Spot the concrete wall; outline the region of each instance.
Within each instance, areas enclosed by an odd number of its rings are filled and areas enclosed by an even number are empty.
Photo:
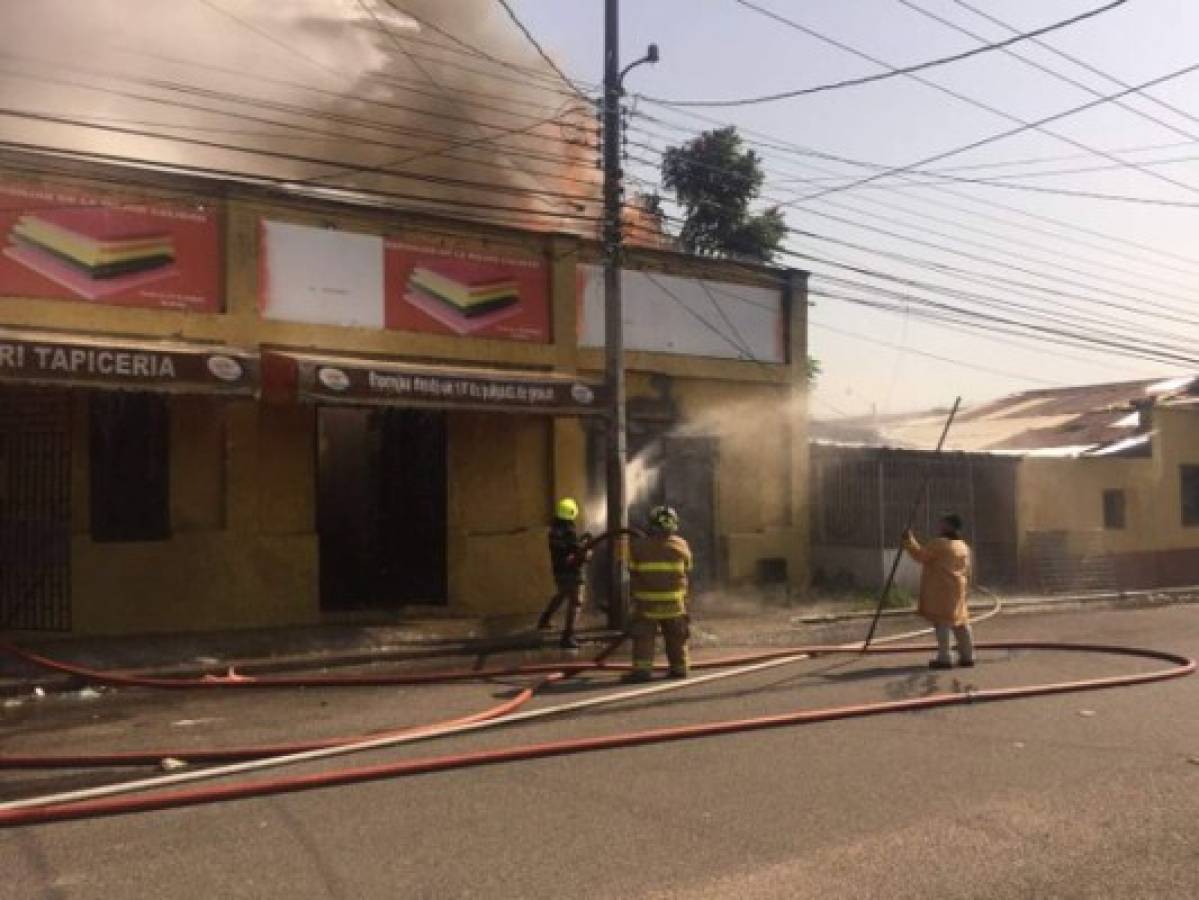
[[[316,203],[278,202],[260,192],[230,188],[222,201],[226,309],[215,315],[12,297],[2,298],[0,326],[247,347],[271,347],[599,375],[603,354],[578,348],[577,263],[597,258],[598,246],[571,237],[530,234],[398,213]],[[171,399],[171,534],[169,541],[97,545],[88,537],[86,391],[77,391],[74,439],[72,573],[75,630],[84,634],[310,623],[320,619],[317,538],[315,532],[315,419],[313,408],[200,398]],[[263,320],[258,314],[259,217],[434,242],[467,239],[499,249],[516,247],[549,260],[552,343],[540,344]],[[807,583],[806,430],[804,372],[806,306],[800,281],[788,306],[791,366],[635,352],[626,359],[634,378],[653,373],[675,378],[686,419],[708,424],[733,407],[746,413],[721,431],[717,506],[722,558],[718,569],[734,582],[751,577],[760,558],[784,557],[794,588]],[[543,531],[555,496],[586,493],[585,434],[578,421],[452,412],[449,421],[448,557],[450,610],[485,615],[535,610],[550,590]],[[630,265],[776,287],[779,274],[649,251],[630,253]],[[177,185],[150,178],[160,191]]]
[[[72,488],[72,611],[74,631],[88,634],[169,631],[316,622],[318,618],[316,539],[313,526],[312,409],[303,407],[277,408],[246,401],[224,401],[207,398],[171,399],[170,490],[172,537],[161,541],[98,543],[91,540],[89,524],[87,392],[75,392],[73,407]]]
[[[1151,458],[1130,458],[1026,459],[1021,465],[1018,478],[1019,507],[1018,512],[1022,558],[1028,551],[1028,532],[1065,531],[1067,547],[1076,552],[1098,548],[1113,559],[1119,584],[1125,589],[1199,583],[1199,527],[1181,524],[1180,465],[1199,465],[1199,411],[1169,407],[1154,409],[1154,433]],[[1126,520],[1124,529],[1104,529],[1102,492],[1113,489],[1125,491]]]

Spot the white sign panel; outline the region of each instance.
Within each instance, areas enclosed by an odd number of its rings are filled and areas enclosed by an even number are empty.
[[[630,270],[622,270],[624,336],[626,349],[726,359],[737,359],[782,364],[785,360],[782,291],[744,285]],[[581,346],[595,348],[602,347],[605,339],[603,273],[600,266],[582,265]]]
[[[384,327],[384,243],[382,237],[263,220],[261,249],[263,261],[259,294],[262,314],[265,318],[307,323],[380,328]]]

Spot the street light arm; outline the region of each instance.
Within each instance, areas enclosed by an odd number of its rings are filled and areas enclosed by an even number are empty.
[[[630,63],[621,70],[618,77],[618,86],[623,94],[623,82],[626,75],[633,69],[643,64],[649,63],[653,64],[658,62],[660,58],[658,44],[652,43],[648,46],[646,54],[642,57]]]

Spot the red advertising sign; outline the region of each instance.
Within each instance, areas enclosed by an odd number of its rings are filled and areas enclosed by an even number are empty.
[[[388,329],[546,343],[550,341],[548,281],[548,267],[543,259],[508,255],[462,246],[433,247],[388,237],[385,242],[385,324]]]
[[[109,305],[185,310],[209,313],[221,312],[221,274],[217,212],[212,205],[154,198],[114,197],[73,187],[0,179],[0,296],[71,300]]]

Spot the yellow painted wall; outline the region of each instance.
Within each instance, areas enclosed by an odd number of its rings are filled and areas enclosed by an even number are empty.
[[[1182,526],[1179,467],[1184,464],[1199,465],[1199,410],[1163,407],[1153,410],[1154,434],[1150,459],[1091,457],[1073,459],[1029,458],[1022,461],[1018,474],[1018,524],[1022,542],[1027,531],[1101,532],[1104,551],[1116,554],[1148,552],[1199,547],[1199,527]],[[1109,489],[1124,489],[1126,498],[1126,527],[1122,529],[1103,529],[1102,492]]]
[[[87,391],[73,397],[72,498],[72,612],[74,632],[85,634],[173,631],[317,622],[317,552],[312,513],[312,409],[276,408],[245,401],[177,397],[171,399],[170,428],[172,537],[162,541],[98,543],[91,540],[89,523]]]
[[[550,514],[552,424],[547,418],[496,414],[454,413],[448,417],[449,469],[448,546],[450,602],[456,610],[478,614],[501,614],[536,611],[553,592],[548,568],[545,533]]]
[[[222,201],[226,312],[212,315],[24,298],[0,298],[0,325],[132,338],[181,340],[249,348],[273,347],[598,375],[603,355],[577,348],[576,262],[596,259],[597,245],[570,237],[527,234],[418,216],[315,203],[277,202],[259,192],[230,188]],[[88,537],[86,391],[75,392],[72,565],[74,620],[78,633],[107,633],[319,622],[317,538],[315,532],[314,409],[181,396],[172,400],[171,537],[170,541],[97,545]],[[450,231],[490,246],[543,255],[549,262],[552,343],[546,345],[261,320],[258,314],[258,222],[261,217],[440,242]],[[449,417],[448,553],[450,606],[454,612],[489,615],[536,610],[551,588],[543,534],[554,497],[586,495],[586,439],[579,421],[453,412]],[[649,372],[673,377],[686,420],[701,424],[738,404],[775,424],[755,430],[729,426],[722,435],[717,496],[721,572],[736,582],[752,576],[758,558],[785,556],[793,587],[807,581],[806,438],[802,383],[797,378],[806,348],[806,305],[796,303],[792,328],[793,368],[635,352],[627,357],[633,383]],[[778,277],[744,267],[637,250],[629,263],[760,285]]]
[[[806,586],[807,564],[806,529],[801,531],[796,524],[807,519],[806,507],[797,508],[789,431],[795,413],[790,386],[740,384],[705,380],[679,380],[674,389],[680,402],[683,431],[715,436],[719,441],[716,471],[716,515],[718,546],[721,558],[716,569],[729,584],[743,583],[754,577],[759,559],[786,558],[789,580],[796,590]]]

